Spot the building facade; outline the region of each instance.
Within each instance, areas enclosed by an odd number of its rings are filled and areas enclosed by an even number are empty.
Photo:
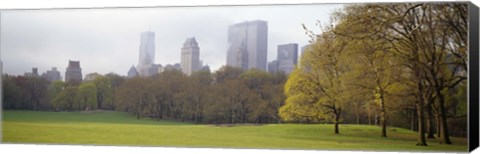
[[[256,20],[254,21],[250,21],[239,23],[229,26],[228,34],[228,38],[229,46],[227,53],[227,65],[244,69],[248,69],[255,68],[262,70],[267,71],[267,52],[268,34],[268,30],[267,21]]]
[[[62,80],[61,74],[60,73],[57,69],[56,67],[52,67],[51,70],[48,70],[44,73],[42,73],[42,77],[46,79],[51,82],[58,81],[58,80]]]
[[[158,72],[161,72],[169,70],[176,70],[181,71],[182,69],[181,70],[181,65],[180,63],[176,63],[174,64],[168,64],[161,68],[162,69]]]
[[[290,43],[288,44],[278,45],[277,50],[278,50],[277,59],[280,60],[289,60],[293,62],[293,64],[297,64],[298,60],[298,44],[294,43]]]
[[[199,55],[199,47],[195,37],[191,37],[193,38],[188,38],[183,45],[183,46],[181,50],[181,68],[182,72],[188,75],[190,75],[194,72],[199,70],[201,67]]]
[[[82,82],[82,74],[81,70],[80,63],[79,61],[75,61],[69,60],[69,64],[66,70],[65,75],[65,82],[71,81],[74,80],[80,82]]]
[[[277,59],[270,62],[269,61],[268,68],[268,72],[272,73],[277,72],[283,72],[288,74],[292,72],[297,64],[298,62],[298,44],[293,43],[289,43],[289,44],[278,45],[277,48]]]
[[[278,45],[277,49],[278,71],[280,71],[284,72],[288,74],[292,72],[294,68],[297,63],[298,59],[298,45],[299,44],[292,43],[288,44]]]
[[[273,73],[278,72],[278,61],[276,60],[274,60],[268,63],[268,72]]]
[[[94,72],[95,73],[90,73],[85,75],[84,81],[86,82],[91,81],[93,81],[97,78],[103,76],[101,74]]]
[[[137,70],[140,76],[148,76],[152,75],[151,68],[153,66],[155,58],[155,33],[153,32],[148,31],[146,32],[141,33],[140,41],[139,56],[139,63],[137,67]]]

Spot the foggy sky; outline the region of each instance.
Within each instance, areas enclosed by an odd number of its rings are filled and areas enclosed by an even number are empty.
[[[21,75],[31,71],[32,67],[37,67],[40,74],[48,70],[52,67],[57,67],[64,79],[68,60],[80,60],[83,76],[89,73],[97,72],[103,74],[113,72],[124,76],[132,65],[137,66],[139,57],[140,33],[149,30],[155,32],[155,63],[164,65],[176,63],[180,63],[180,54],[183,43],[189,37],[195,37],[200,47],[200,59],[214,71],[226,64],[226,55],[228,47],[227,36],[228,26],[240,22],[255,20],[264,20],[268,22],[268,62],[277,58],[277,44],[298,43],[300,49],[309,42],[301,25],[302,23],[315,32],[320,32],[315,24],[318,20],[326,24],[330,19],[330,13],[341,8],[344,5],[334,4],[322,4],[320,5],[285,5],[263,6],[226,6],[204,7],[170,7],[146,8],[77,9],[33,10],[10,10],[1,12],[1,48],[0,57],[3,62],[3,71],[8,74]]]

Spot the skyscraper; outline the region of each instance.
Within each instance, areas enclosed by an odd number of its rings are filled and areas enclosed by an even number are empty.
[[[246,69],[256,68],[262,70],[266,71],[267,65],[267,52],[268,32],[267,21],[256,20],[236,24],[229,26],[228,38],[229,46],[230,44],[227,54],[227,65],[241,68]]]
[[[181,68],[182,72],[188,75],[190,75],[194,72],[199,70],[201,66],[200,67],[199,51],[199,47],[195,37],[191,37],[193,38],[187,38],[187,39],[183,45],[182,49],[181,50]]]
[[[289,43],[289,44],[278,45],[277,48],[277,59],[273,61],[269,62],[268,69],[269,72],[273,73],[279,71],[281,71],[288,74],[292,72],[296,65],[298,61],[298,44],[293,43]]]
[[[278,71],[282,71],[288,74],[292,72],[294,68],[297,63],[298,59],[298,44],[292,43],[288,44],[278,45],[277,49]]]
[[[65,82],[67,82],[73,80],[80,82],[82,81],[82,77],[81,68],[79,62],[80,61],[75,61],[69,60],[69,64],[66,70],[65,75]]]
[[[141,33],[140,49],[139,59],[139,63],[137,67],[138,73],[142,76],[149,76],[152,74],[150,67],[154,64],[155,54],[155,36],[154,32],[146,31],[148,32],[145,32]]]
[[[42,73],[42,77],[50,81],[51,82],[59,80],[61,80],[61,76],[59,71],[58,71],[56,67],[52,67],[52,69],[51,70],[47,70],[46,73]]]
[[[280,60],[281,60],[285,59],[290,60],[294,63],[292,64],[297,64],[298,60],[298,44],[294,43],[290,43],[288,44],[278,45],[277,50],[278,50],[277,59]]]

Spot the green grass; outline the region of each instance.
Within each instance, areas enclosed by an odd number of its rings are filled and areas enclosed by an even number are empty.
[[[191,147],[251,148],[286,149],[356,150],[395,151],[452,151],[467,152],[467,139],[452,137],[453,145],[441,145],[434,139],[428,141],[429,147],[416,146],[416,132],[399,128],[388,128],[388,138],[379,137],[380,127],[376,126],[354,125],[340,125],[340,135],[334,135],[333,130],[333,125],[315,124],[273,124],[257,126],[237,126],[231,127],[207,125],[197,125],[165,120],[157,121],[145,118],[139,120],[128,114],[120,112],[95,112],[91,113],[73,112],[45,112],[23,111],[4,111],[2,125],[2,142],[15,143],[77,144],[98,145],[123,145],[146,146]]]

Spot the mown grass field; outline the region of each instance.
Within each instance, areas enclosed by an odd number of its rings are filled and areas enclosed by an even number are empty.
[[[46,112],[24,111],[3,111],[2,132],[2,142],[13,143],[71,144],[100,145],[158,146],[169,147],[203,147],[226,148],[255,148],[278,149],[310,149],[331,150],[398,151],[450,151],[467,152],[467,138],[452,138],[454,145],[441,145],[435,140],[429,140],[427,147],[416,146],[416,133],[407,129],[393,128],[388,129],[388,138],[379,138],[380,127],[376,126],[354,125],[340,125],[340,135],[333,134],[333,125],[315,124],[273,124],[256,126],[250,125],[228,127],[224,126],[204,125],[197,125],[166,120],[158,121],[145,118],[139,120],[129,114],[120,112]]]

